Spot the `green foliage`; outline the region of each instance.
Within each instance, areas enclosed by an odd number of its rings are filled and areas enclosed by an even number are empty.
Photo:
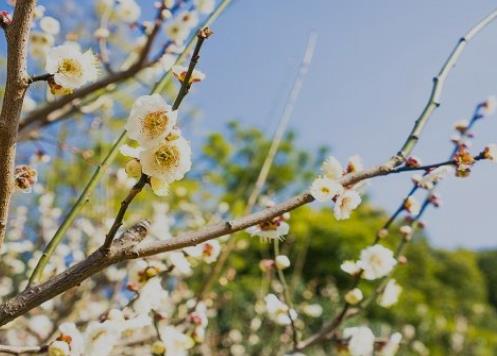
[[[367,322],[378,334],[404,330],[412,325],[417,329],[413,339],[404,338],[403,354],[416,354],[413,350],[419,347],[417,340],[421,341],[433,355],[446,355],[449,349],[453,354],[476,355],[491,355],[497,353],[497,324],[495,307],[497,303],[497,252],[480,253],[466,250],[451,251],[432,248],[421,231],[406,249],[407,264],[400,266],[394,276],[403,289],[399,303],[388,309],[372,304],[365,314],[347,321],[348,326]],[[296,307],[316,302],[323,306],[323,318],[330,319],[335,313],[342,297],[350,287],[352,278],[340,270],[340,264],[346,259],[357,259],[361,250],[373,241],[376,232],[388,217],[385,213],[366,202],[346,221],[336,222],[329,207],[303,207],[293,212],[290,221],[291,233],[281,247],[292,259],[292,267],[285,272],[292,288],[292,298]],[[246,338],[252,333],[246,327],[256,318],[264,319],[261,328],[256,334],[263,335],[266,345],[254,346],[250,353],[264,353],[276,336],[274,326],[254,311],[261,304],[263,296],[274,288],[276,276],[263,274],[258,267],[261,258],[272,258],[271,245],[251,240],[250,243],[239,243],[239,248],[230,257],[228,270],[221,279],[223,285],[217,289],[217,302],[224,306],[212,326],[215,334],[240,329]],[[235,121],[229,125],[228,134],[213,133],[203,148],[204,160],[209,162],[205,175],[210,184],[221,188],[221,199],[227,201],[241,214],[246,199],[252,188],[269,146],[270,142],[261,131],[254,129],[243,129]],[[309,154],[295,147],[293,135],[287,135],[271,171],[264,193],[284,192],[277,195],[278,200],[283,199],[290,187],[304,188],[315,174],[326,150],[322,151],[317,160],[312,161]],[[305,330],[318,330],[323,320],[308,317],[300,311],[300,317],[305,323]],[[401,237],[395,227],[383,243],[393,249]],[[376,282],[362,281],[359,286],[367,297],[377,286]],[[308,355],[331,352],[329,345],[314,347]],[[460,346],[457,339],[462,336],[464,341]]]

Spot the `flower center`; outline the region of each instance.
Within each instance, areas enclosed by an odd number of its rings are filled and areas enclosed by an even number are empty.
[[[159,147],[155,153],[155,161],[158,166],[164,169],[170,168],[174,166],[178,163],[180,154],[176,146],[170,145],[163,145]]]
[[[74,77],[78,77],[82,76],[82,67],[80,63],[74,59],[70,58],[65,58],[59,63],[58,70],[60,73],[65,75]]]
[[[377,267],[381,267],[383,265],[383,261],[381,257],[377,255],[372,255],[370,259],[370,262],[372,266]]]
[[[156,137],[163,133],[169,121],[167,114],[163,111],[158,111],[156,112],[151,112],[147,114],[144,118],[143,123],[143,128],[146,135],[151,138]]]

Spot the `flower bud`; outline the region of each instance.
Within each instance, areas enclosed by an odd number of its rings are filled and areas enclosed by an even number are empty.
[[[288,268],[291,264],[290,261],[287,256],[283,255],[278,255],[277,257],[276,255],[275,261],[276,267],[281,270]]]
[[[36,184],[38,178],[36,170],[26,165],[21,165],[16,167],[14,172],[15,178],[15,185],[18,190],[27,193],[31,192],[32,187]]]
[[[406,159],[405,164],[407,167],[411,167],[416,168],[421,166],[422,164],[420,159],[414,156],[410,156]]]
[[[399,230],[400,232],[406,240],[410,240],[413,232],[412,227],[408,225],[402,225]]]
[[[481,154],[481,156],[485,159],[492,160],[490,161],[497,162],[497,144],[490,144],[486,146]]]
[[[162,355],[164,354],[166,350],[165,346],[162,341],[160,341],[158,340],[153,343],[151,347],[151,353],[154,355]]]
[[[363,297],[363,295],[362,291],[358,288],[354,288],[345,294],[344,298],[347,303],[353,305],[355,305],[362,301]]]
[[[273,260],[269,259],[264,259],[259,262],[259,267],[262,272],[267,272],[271,270],[274,267],[275,263]]]
[[[51,94],[55,96],[62,96],[71,94],[73,91],[73,89],[63,87],[55,82],[53,78],[49,78],[48,81],[47,80],[50,90]]]
[[[387,237],[389,233],[388,230],[389,229],[383,228],[381,229],[377,232],[377,236],[379,239],[383,239]]]
[[[128,176],[133,178],[137,178],[141,176],[142,171],[140,162],[136,159],[132,159],[126,163],[125,170]]]

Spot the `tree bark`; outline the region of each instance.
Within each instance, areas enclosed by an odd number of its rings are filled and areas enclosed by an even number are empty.
[[[0,249],[3,243],[7,223],[9,206],[12,194],[14,190],[14,174],[17,132],[24,96],[28,85],[27,64],[27,48],[29,36],[36,0],[25,0],[17,2],[14,12],[12,23],[5,28],[5,32],[7,41],[7,75],[5,87],[5,91],[0,118]]]

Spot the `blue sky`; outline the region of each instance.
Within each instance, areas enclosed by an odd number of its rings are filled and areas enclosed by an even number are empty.
[[[188,100],[202,107],[203,116],[198,126],[198,135],[221,128],[226,121],[234,118],[272,132],[296,73],[309,32],[316,30],[319,36],[315,56],[290,125],[298,133],[300,145],[311,149],[321,145],[330,145],[335,155],[343,160],[358,152],[368,165],[380,163],[398,150],[428,98],[432,80],[460,36],[496,6],[495,1],[475,0],[362,1],[237,0],[214,26],[215,35],[204,49],[200,66],[209,76]],[[489,95],[497,94],[497,22],[490,25],[469,45],[447,82],[440,107],[433,116],[415,152],[426,163],[443,160],[449,155],[453,121],[470,116],[475,105]],[[444,203],[442,209],[431,210],[426,217],[430,239],[435,245],[447,247],[494,247],[497,243],[494,233],[497,167],[484,161],[468,179],[449,178],[439,186]],[[410,186],[409,175],[375,179],[370,183],[372,202],[392,212]],[[475,151],[487,143],[497,142],[497,115],[480,123],[474,143]]]
[[[359,153],[368,165],[379,164],[398,150],[426,102],[432,85],[432,78],[438,71],[457,41],[469,28],[497,6],[492,0],[423,0],[411,1],[377,0],[340,1],[324,0],[301,1],[293,0],[235,0],[213,27],[215,35],[203,49],[200,67],[207,75],[207,80],[197,87],[187,99],[193,105],[201,107],[203,115],[196,123],[193,140],[200,140],[213,130],[222,130],[228,120],[237,119],[248,125],[254,125],[268,132],[273,131],[297,71],[310,31],[316,31],[319,37],[314,59],[289,126],[298,134],[299,145],[311,149],[324,145],[331,146],[335,155],[343,161],[353,154]],[[445,160],[451,149],[452,124],[456,120],[469,117],[477,103],[497,92],[497,21],[485,29],[467,48],[457,66],[449,76],[442,98],[442,105],[434,114],[415,152],[426,163]],[[469,179],[448,179],[439,186],[444,202],[443,209],[431,210],[426,216],[429,238],[437,246],[481,248],[497,246],[493,222],[495,213],[497,166],[484,162],[477,166]],[[369,189],[373,203],[391,212],[410,187],[409,175],[397,176],[372,180]],[[490,142],[497,142],[497,115],[480,123],[474,143],[475,150]],[[145,9],[153,1],[138,1]],[[53,6],[56,2],[49,0],[41,2]],[[92,1],[84,1],[85,7]]]

